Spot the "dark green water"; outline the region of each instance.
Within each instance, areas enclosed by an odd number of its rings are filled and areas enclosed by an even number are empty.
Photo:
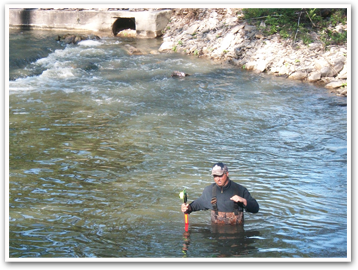
[[[244,72],[236,68],[220,66],[207,60],[175,54],[150,54],[131,56],[126,53],[124,44],[131,44],[146,52],[160,47],[161,40],[105,39],[64,46],[54,41],[55,32],[10,30],[9,131],[9,258],[215,258],[219,257],[244,258],[347,258],[347,99],[329,94],[326,89],[303,83]],[[189,202],[201,195],[203,188],[211,183],[210,168],[217,161],[228,163],[231,179],[247,187],[260,204],[260,212],[256,214],[245,213],[245,227],[235,228],[219,228],[210,226],[210,212],[191,213],[189,233],[185,233],[178,194],[184,187],[189,192]],[[180,70],[192,75],[184,79],[175,79],[170,77],[173,70]]]

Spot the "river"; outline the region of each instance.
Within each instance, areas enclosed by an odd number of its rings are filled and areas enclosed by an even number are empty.
[[[145,52],[158,49],[161,43],[160,39],[105,38],[94,41],[84,41],[76,45],[64,45],[55,41],[57,31],[21,30],[10,30],[9,105],[9,173],[8,178],[9,258],[112,258],[125,259],[174,258],[236,258],[240,259],[295,258],[346,258],[348,250],[347,153],[347,99],[329,93],[326,89],[310,84],[244,71],[234,67],[219,65],[209,60],[178,54],[160,54],[128,55],[125,49],[127,43]],[[203,188],[213,182],[210,172],[211,166],[218,161],[226,163],[229,169],[230,179],[245,186],[260,205],[259,214],[245,213],[245,225],[240,227],[218,227],[210,225],[210,214],[207,210],[193,213],[189,216],[189,230],[185,232],[179,192],[186,187],[189,202],[200,196]],[[170,77],[173,70],[179,70],[191,75],[180,79]]]

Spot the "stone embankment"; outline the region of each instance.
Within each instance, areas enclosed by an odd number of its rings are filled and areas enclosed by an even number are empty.
[[[347,96],[347,45],[325,47],[318,41],[307,46],[300,42],[282,39],[279,35],[265,36],[254,26],[239,18],[240,9],[207,9],[174,9],[171,19],[163,36],[163,42],[158,51],[163,52],[175,52],[195,55],[199,57],[206,57],[223,62],[230,63],[241,68],[259,73],[263,72],[292,79],[322,84],[331,91],[342,96]],[[265,26],[263,21],[261,26]]]

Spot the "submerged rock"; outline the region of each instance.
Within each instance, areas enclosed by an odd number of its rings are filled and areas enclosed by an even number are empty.
[[[180,71],[173,71],[172,75],[170,76],[175,77],[185,77],[190,76],[190,75]]]
[[[89,35],[71,34],[66,34],[61,36],[59,35],[54,39],[57,41],[62,42],[65,44],[78,44],[78,42],[85,40],[100,40],[100,37],[96,35],[91,34]]]
[[[129,53],[127,54],[134,55],[142,55],[143,53],[142,51],[135,47],[131,45],[127,44],[125,46],[125,50]]]

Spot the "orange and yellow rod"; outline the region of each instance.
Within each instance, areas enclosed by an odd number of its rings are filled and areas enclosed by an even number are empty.
[[[184,200],[183,201],[185,204],[187,201],[187,194],[185,188],[183,191],[179,193],[179,197]],[[185,231],[188,231],[189,223],[189,219],[188,214],[184,214],[185,227]]]

